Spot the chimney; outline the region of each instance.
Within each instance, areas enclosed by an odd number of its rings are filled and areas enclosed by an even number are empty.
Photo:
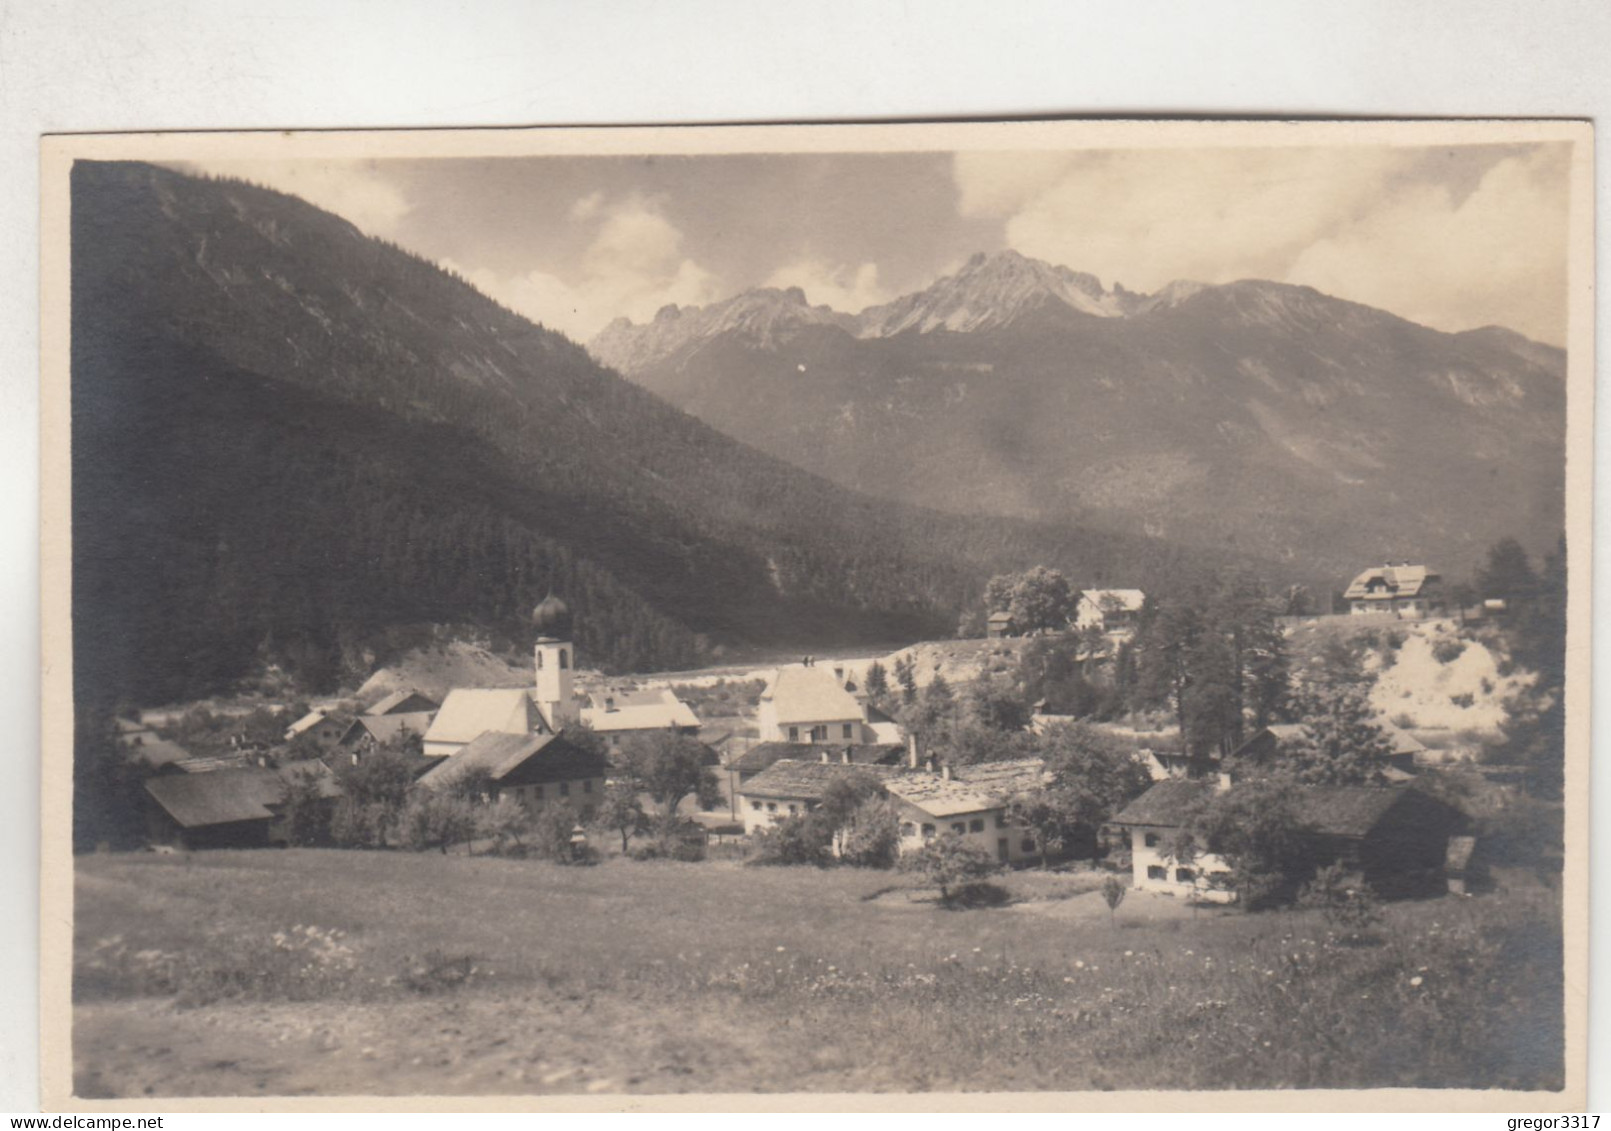
[[[612,695],[605,698],[605,708],[606,712],[614,712],[616,708],[615,700]]]
[[[845,677],[845,668],[843,664],[837,664],[833,668],[833,672],[836,680],[843,684]]]
[[[915,734],[909,733],[907,737],[907,764],[909,769],[914,770],[918,769],[919,765],[919,757],[917,740]]]

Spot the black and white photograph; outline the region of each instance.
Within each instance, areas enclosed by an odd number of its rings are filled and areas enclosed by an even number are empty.
[[[1592,359],[1591,128],[1571,121],[1156,121],[53,137],[44,145],[46,733],[46,1007],[62,1101],[267,1103],[298,1097],[606,1105],[664,1097],[1047,1095],[1280,1093],[1344,1111],[1389,1088],[1397,1106],[1581,1109],[1584,1081]]]

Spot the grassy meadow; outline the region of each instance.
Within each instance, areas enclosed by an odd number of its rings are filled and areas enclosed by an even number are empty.
[[[1559,893],[1521,876],[1490,895],[1389,905],[1372,938],[1338,938],[1316,912],[1192,911],[1167,898],[1131,891],[1111,922],[1094,873],[1018,873],[1006,878],[1012,906],[947,911],[897,873],[618,860],[583,868],[483,857],[294,850],[80,857],[76,873],[74,1061],[81,1096],[168,1095],[1167,1089],[1412,1086],[1558,1088],[1562,1082]]]

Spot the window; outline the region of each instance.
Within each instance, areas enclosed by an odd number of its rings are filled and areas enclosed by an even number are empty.
[[[1004,829],[1008,827],[1008,823],[1004,814],[998,814],[995,818],[995,828],[1000,829]]]
[[[592,780],[588,779],[583,781],[583,793],[592,793]]]
[[[569,667],[568,660],[568,651],[562,647],[558,652],[559,668],[564,671]]]
[[[1152,865],[1147,867],[1147,878],[1154,880],[1167,880],[1167,869],[1159,865]]]
[[[777,806],[775,802],[768,802],[767,805],[767,811],[776,813],[777,809]]]
[[[787,811],[791,816],[797,814],[797,806],[791,803],[787,807]]]
[[[1175,872],[1175,878],[1177,882],[1189,883],[1193,881],[1194,877],[1194,873],[1192,869],[1187,867],[1178,867]]]
[[[559,785],[559,795],[562,797],[568,797],[570,794],[570,782],[561,782]]]
[[[544,658],[543,653],[540,649],[536,654],[536,669],[540,671],[543,670],[544,664]]]
[[[788,729],[788,740],[792,743],[797,743],[799,740],[799,728],[796,726],[790,726]]]
[[[970,821],[969,828],[971,832],[983,832],[985,828],[985,821],[981,818],[975,818]]]
[[[751,804],[754,811],[762,811],[764,808],[762,801],[752,799]]]
[[[900,826],[900,835],[903,837],[910,837],[916,835],[917,831],[916,825],[911,822],[902,822]]]
[[[810,733],[811,741],[814,742],[826,741],[828,736],[826,724],[820,724],[812,727]]]
[[[921,826],[921,830],[924,837],[931,837],[935,835],[936,831],[936,826],[931,823],[925,823]]]
[[[853,724],[849,723],[842,724],[842,737],[847,740],[853,739]]]
[[[1032,836],[1024,836],[1020,843],[1020,851],[1026,853],[1032,853],[1036,852],[1036,844]]]
[[[1144,841],[1146,847],[1157,847],[1161,839],[1159,834],[1150,832],[1145,834]]]
[[[964,822],[953,822],[950,827],[952,832],[960,834],[966,832],[966,826]]]
[[[534,787],[533,786],[535,800],[541,802],[544,798],[545,790],[544,786],[539,785]]]

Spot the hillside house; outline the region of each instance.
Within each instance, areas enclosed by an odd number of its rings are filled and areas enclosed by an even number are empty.
[[[1338,861],[1359,872],[1378,893],[1391,896],[1430,893],[1444,888],[1442,872],[1450,838],[1465,831],[1465,815],[1415,788],[1372,786],[1296,786],[1304,856],[1293,865],[1301,875]],[[1185,825],[1194,806],[1217,790],[1228,788],[1226,777],[1213,780],[1173,780],[1156,783],[1110,821],[1128,834],[1132,856],[1133,883],[1136,888],[1223,902],[1235,900],[1228,887],[1230,863],[1207,853],[1189,861],[1175,860],[1169,852],[1170,838]]]
[[[427,712],[394,714],[381,716],[365,715],[353,720],[335,744],[335,750],[351,753],[367,752],[381,746],[394,744],[410,736],[423,737],[429,730],[437,712]]]
[[[1134,633],[1145,601],[1145,592],[1138,589],[1091,589],[1081,591],[1077,600],[1073,623],[1076,629],[1083,631],[1095,627],[1107,634],[1122,635]]]
[[[1015,635],[1015,627],[1013,619],[1010,613],[1005,611],[998,611],[990,614],[986,621],[987,637],[991,639],[999,639]]]
[[[347,725],[345,721],[323,710],[313,710],[290,725],[283,734],[285,741],[290,742],[307,735],[322,748],[328,748],[339,740]]]
[[[522,804],[532,816],[553,805],[573,809],[581,820],[588,820],[602,795],[608,770],[606,759],[570,743],[563,735],[486,732],[465,745],[460,751],[434,766],[419,779],[420,786],[434,790],[450,789],[456,779],[470,772],[485,772],[492,794],[487,800],[508,796]]]
[[[433,714],[439,709],[440,704],[414,689],[401,689],[386,696],[373,705],[364,713],[368,716],[377,717],[404,715]]]
[[[760,697],[758,712],[759,737],[762,742],[860,744],[881,742],[889,737],[888,728],[870,720],[871,705],[845,688],[843,670],[800,665],[778,669],[768,681]],[[880,714],[878,720],[888,720]]]
[[[1402,563],[1396,566],[1388,563],[1361,572],[1350,584],[1343,595],[1352,615],[1390,615],[1400,618],[1415,618],[1428,616],[1443,609],[1442,577],[1425,566]]]
[[[472,741],[488,732],[527,736],[551,733],[547,723],[527,689],[453,689],[448,695],[423,736],[423,752],[431,757],[448,757],[456,754]]]
[[[145,782],[147,835],[152,844],[179,844],[187,848],[262,847],[286,844],[287,836],[282,817],[282,807],[288,786],[299,776],[306,775],[317,781],[322,799],[333,807],[340,792],[329,769],[316,759],[284,765],[277,769],[243,765],[200,773],[172,773],[152,777]]]
[[[590,705],[580,711],[582,721],[603,736],[612,749],[619,748],[624,739],[634,734],[668,731],[690,737],[698,737],[703,726],[699,717],[668,688],[635,690],[608,689],[590,696]]]

